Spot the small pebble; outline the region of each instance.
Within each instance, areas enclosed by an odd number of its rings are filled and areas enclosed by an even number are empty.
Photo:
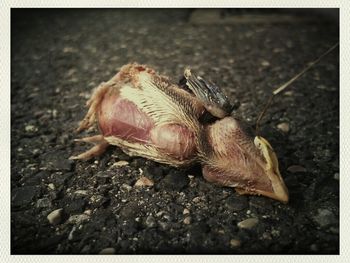
[[[111,254],[115,254],[116,250],[113,248],[106,248],[102,249],[99,253],[100,254],[106,255]]]
[[[92,214],[92,210],[90,209],[88,209],[84,211],[84,215],[85,214],[90,216]]]
[[[80,224],[85,221],[87,221],[90,217],[89,215],[85,214],[80,214],[76,215],[73,215],[68,218],[68,222],[71,223],[76,224]]]
[[[74,225],[68,236],[68,240],[73,240],[73,235],[76,229],[76,225],[75,227]]]
[[[237,224],[238,227],[244,229],[251,229],[257,225],[259,221],[258,218],[249,218],[247,219],[242,221]]]
[[[288,133],[290,129],[289,123],[285,122],[281,122],[283,123],[279,123],[277,126],[277,128],[281,131],[285,133]]]
[[[192,180],[194,179],[194,175],[188,175],[188,177],[191,181]]]
[[[74,53],[78,51],[74,48],[72,47],[66,47],[63,49],[63,53]]]
[[[287,96],[293,96],[294,94],[294,92],[292,91],[288,91],[284,92],[284,95]]]
[[[154,185],[154,182],[148,178],[144,176],[143,176],[137,180],[134,186],[137,187],[152,186]]]
[[[86,190],[76,190],[74,193],[78,195],[82,195],[87,196],[88,195],[88,191]]]
[[[196,197],[192,199],[192,202],[194,203],[198,203],[202,200],[201,199],[200,197]]]
[[[241,241],[238,239],[231,239],[230,241],[230,245],[232,248],[236,248],[241,246]]]
[[[28,132],[34,132],[38,131],[38,128],[36,126],[32,125],[26,125],[25,127],[25,131]]]
[[[225,234],[225,230],[221,229],[220,230],[219,229],[217,233],[221,234]]]
[[[55,109],[53,109],[52,112],[52,117],[55,118],[57,117],[58,111]]]
[[[271,64],[267,61],[265,60],[261,62],[261,65],[265,67],[271,66],[269,65]]]
[[[190,216],[188,216],[184,218],[183,223],[187,225],[191,224],[191,220],[192,221]]]
[[[53,225],[57,225],[57,224],[61,223],[62,220],[63,210],[62,208],[58,209],[57,209],[51,212],[47,217],[48,221]]]
[[[120,161],[119,161],[113,164],[112,167],[121,167],[126,166],[130,163],[129,162],[122,160]]]
[[[189,209],[185,208],[183,211],[183,215],[189,214],[190,213]]]
[[[55,185],[53,183],[49,183],[48,186],[49,189],[54,190],[55,190]]]

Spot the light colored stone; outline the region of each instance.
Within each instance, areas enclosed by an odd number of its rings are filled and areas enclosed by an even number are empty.
[[[71,215],[68,220],[69,223],[77,224],[81,224],[82,222],[87,221],[90,217],[89,215],[85,214],[79,214],[77,215]]]
[[[78,50],[72,47],[66,46],[68,47],[64,47],[63,52],[64,53],[76,53],[77,51]]]
[[[136,187],[153,186],[154,184],[154,182],[150,179],[144,176],[141,177],[136,181],[135,186]]]
[[[237,224],[238,227],[244,229],[251,229],[257,225],[259,221],[258,218],[249,218],[247,219],[242,221]]]
[[[185,208],[183,211],[183,215],[189,214],[190,213],[189,209]]]
[[[55,108],[54,110],[53,108],[52,113],[53,118],[56,118],[58,116],[58,112]]]
[[[232,248],[236,248],[241,246],[241,241],[238,239],[231,239],[230,241],[230,245]]]
[[[76,225],[75,227],[74,225],[68,236],[68,240],[73,240],[74,237],[74,233],[76,229]]]
[[[265,67],[271,66],[269,65],[271,64],[267,61],[265,60],[261,62],[261,65]]]
[[[184,218],[183,223],[187,225],[191,224],[191,220],[192,221],[190,216],[188,216]]]
[[[58,209],[57,209],[51,212],[47,217],[48,221],[53,225],[57,225],[57,224],[61,223],[62,220],[63,210],[62,208]]]
[[[92,214],[92,210],[90,209],[88,209],[84,211],[84,215],[85,214],[89,216]]]
[[[293,96],[294,94],[294,92],[292,91],[285,91],[284,94],[286,96]]]
[[[34,132],[38,131],[38,128],[36,126],[32,125],[26,125],[25,127],[25,131],[28,132]]]
[[[202,200],[201,199],[200,197],[196,197],[192,199],[192,202],[194,203],[198,203]]]
[[[286,133],[288,133],[290,129],[290,127],[289,123],[285,122],[281,122],[283,123],[279,123],[277,126],[277,130],[278,129],[283,132]]]
[[[120,161],[119,161],[113,164],[112,167],[121,167],[126,166],[130,163],[129,162],[122,160]]]
[[[86,190],[76,190],[74,193],[78,195],[82,195],[87,196],[88,195],[88,191]]]

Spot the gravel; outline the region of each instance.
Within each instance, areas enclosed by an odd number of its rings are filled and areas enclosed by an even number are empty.
[[[316,215],[313,217],[315,222],[321,227],[326,227],[330,225],[336,224],[338,221],[334,214],[330,210],[326,209],[318,209],[317,211],[317,215]]]
[[[287,205],[261,196],[240,196],[231,188],[218,187],[203,180],[200,166],[178,169],[141,158],[128,156],[116,147],[111,147],[101,156],[88,161],[72,161],[67,158],[88,149],[90,145],[74,142],[75,138],[96,134],[97,130],[90,130],[78,135],[75,130],[86,111],[85,103],[94,87],[112,77],[122,65],[134,61],[151,65],[158,71],[178,81],[185,67],[189,66],[221,87],[238,108],[233,113],[254,130],[256,120],[273,89],[286,81],[339,40],[338,25],[307,13],[306,18],[301,14],[280,24],[275,20],[251,20],[244,14],[273,12],[275,18],[291,10],[222,10],[220,14],[204,15],[199,11],[184,9],[165,10],[161,9],[13,9],[11,15],[11,254],[208,254],[339,254],[339,55],[336,49],[275,99],[261,123],[261,135],[269,140],[279,158],[281,172],[290,193],[290,201]],[[142,177],[148,178],[154,186],[136,187],[135,183]],[[242,15],[239,20],[233,18],[238,14]]]
[[[171,172],[165,176],[162,180],[160,184],[160,188],[163,188],[170,191],[179,191],[188,185],[189,181],[188,177],[183,172],[174,170],[171,170]]]
[[[55,225],[60,224],[62,222],[63,216],[63,209],[61,208],[59,209],[57,209],[51,212],[47,217],[47,218],[50,223],[50,224]]]
[[[259,223],[259,219],[257,218],[250,218],[246,219],[242,221],[237,223],[237,226],[242,229],[249,229],[249,230],[253,228]]]
[[[245,210],[248,206],[248,200],[246,196],[241,196],[233,195],[235,196],[231,196],[226,199],[226,205],[229,210],[237,212],[238,211]]]
[[[16,207],[17,206],[25,206],[31,204],[31,203],[34,199],[40,195],[40,191],[41,191],[40,187],[36,186],[25,186],[21,187],[15,188],[12,190],[12,193],[11,204]]]

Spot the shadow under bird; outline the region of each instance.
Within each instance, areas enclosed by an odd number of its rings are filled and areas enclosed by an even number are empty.
[[[168,77],[159,75],[151,67],[134,63],[125,65],[111,80],[98,86],[87,103],[89,110],[79,126],[78,131],[86,129],[97,123],[100,131],[99,135],[84,138],[76,140],[95,144],[91,149],[70,159],[88,159],[102,154],[109,145],[115,145],[119,147],[127,154],[131,156],[141,156],[162,163],[177,167],[186,166],[196,163],[201,163],[203,176],[208,181],[222,186],[234,187],[239,194],[254,194],[266,196],[287,203],[289,198],[287,189],[279,171],[277,158],[271,146],[266,139],[259,136],[250,137],[238,120],[230,116],[232,107],[228,99],[216,85],[196,75],[189,69],[185,69],[183,81],[178,84],[172,83]]]

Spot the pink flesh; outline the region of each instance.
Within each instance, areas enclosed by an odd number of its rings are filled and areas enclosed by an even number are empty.
[[[120,98],[115,94],[105,96],[101,104],[98,118],[99,122],[99,125],[103,135],[106,137],[111,136],[115,136],[122,139],[126,140],[130,142],[140,142],[147,143],[149,139],[150,130],[154,127],[154,121],[143,112],[132,102],[125,99]]]
[[[225,174],[224,172],[216,170],[207,165],[204,165],[202,170],[204,178],[209,182],[224,186],[235,187],[252,191],[255,189],[268,192],[273,192],[272,188],[271,183],[268,178],[268,177],[261,173],[261,171],[256,171],[252,170],[249,174],[244,174],[239,172],[233,173],[232,170],[229,174]]]
[[[154,145],[155,145],[161,150],[179,160],[184,160],[194,155],[196,149],[195,145],[194,134],[186,127],[182,125],[176,124],[168,124],[164,125],[158,126],[151,130],[151,139]]]
[[[143,112],[132,102],[128,100],[120,98],[117,94],[107,94],[103,99],[98,116],[100,129],[104,137],[113,136],[131,142],[136,142],[144,144],[151,144],[158,148],[161,152],[170,156],[178,160],[184,160],[194,155],[196,149],[195,142],[194,133],[190,131],[187,127],[177,124],[170,124],[155,126],[154,121]]]
[[[231,117],[226,117],[207,127],[208,139],[213,150],[213,153],[215,157],[215,165],[212,166],[209,164],[203,166],[203,175],[206,180],[224,186],[238,187],[240,188],[253,190],[256,189],[268,192],[273,192],[270,180],[264,169],[265,163],[259,151],[255,146],[252,138],[246,135],[246,134],[237,120]]]

